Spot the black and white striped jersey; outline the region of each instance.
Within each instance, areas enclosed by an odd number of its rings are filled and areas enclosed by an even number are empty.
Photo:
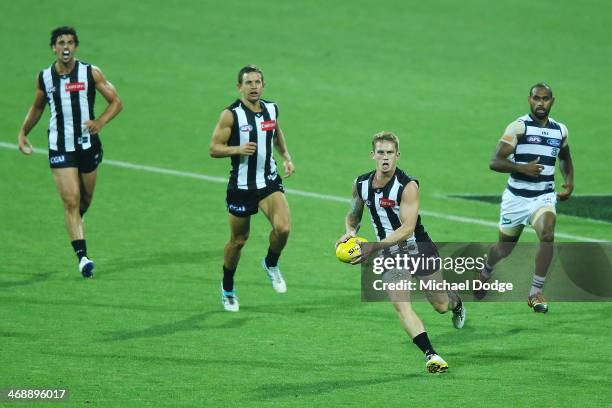
[[[359,195],[369,210],[373,227],[379,241],[385,238],[401,226],[400,215],[400,207],[402,194],[406,185],[411,181],[415,181],[418,186],[418,180],[414,179],[398,168],[390,181],[382,188],[372,188],[372,182],[376,171],[374,171],[364,174],[358,177],[355,182],[356,189]],[[415,240],[419,242],[430,242],[431,240],[421,223],[421,218],[419,214],[414,233],[408,240]]]
[[[97,139],[97,135],[90,135],[89,130],[85,125],[86,121],[94,119],[94,107],[96,90],[91,65],[77,60],[71,73],[67,75],[59,75],[55,68],[55,63],[40,72],[38,78],[39,87],[45,93],[50,109],[50,118],[48,132],[48,142],[50,150],[61,152],[70,152],[89,149],[92,145],[92,137]]]
[[[525,115],[516,120],[525,126],[524,136],[518,138],[513,154],[509,159],[517,163],[528,163],[540,157],[539,163],[545,167],[538,177],[531,177],[517,172],[511,173],[508,179],[507,188],[510,192],[518,196],[530,198],[555,191],[555,184],[554,180],[556,159],[561,148],[567,144],[567,128],[561,123],[549,118],[547,125],[543,127],[529,115]]]
[[[229,140],[227,146],[239,146],[251,142],[257,143],[256,153],[250,156],[236,155],[231,158],[232,167],[228,187],[230,189],[255,190],[264,188],[277,180],[278,176],[275,161],[273,155],[273,140],[276,135],[278,108],[275,103],[264,100],[260,100],[262,112],[254,113],[238,99],[226,109],[231,111],[234,121]]]

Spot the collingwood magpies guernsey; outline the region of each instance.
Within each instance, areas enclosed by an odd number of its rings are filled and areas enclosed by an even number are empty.
[[[40,72],[38,78],[39,87],[45,93],[51,112],[48,131],[48,141],[50,150],[61,152],[70,152],[89,149],[92,144],[92,137],[97,138],[97,135],[90,135],[89,130],[85,125],[86,121],[94,119],[95,83],[93,78],[91,65],[76,60],[73,70],[67,75],[59,75],[55,68],[55,63],[48,68]]]
[[[540,157],[539,163],[544,167],[540,175],[533,178],[522,173],[511,173],[508,179],[507,189],[515,195],[529,198],[555,192],[555,184],[554,180],[556,159],[561,148],[567,146],[567,128],[561,123],[549,117],[547,125],[543,127],[529,115],[525,115],[509,126],[523,127],[525,131],[518,130],[519,137],[517,139],[513,154],[509,159],[517,163],[528,163]]]
[[[254,113],[238,99],[226,109],[231,111],[234,121],[229,140],[227,146],[237,146],[252,142],[258,143],[256,153],[250,156],[242,155],[232,156],[231,161],[232,167],[228,187],[230,189],[254,190],[263,188],[277,181],[278,176],[273,155],[273,140],[276,134],[276,123],[278,116],[278,108],[275,103],[264,100],[260,100],[262,112]]]
[[[411,181],[415,181],[418,186],[418,180],[412,178],[401,170],[397,168],[391,180],[382,188],[373,188],[372,184],[375,173],[374,171],[359,176],[355,181],[356,189],[365,204],[369,210],[373,226],[379,241],[385,238],[401,226],[400,215],[400,207],[402,194],[406,185]],[[421,223],[421,218],[419,214],[413,236],[408,239],[420,242],[430,242],[431,240]]]

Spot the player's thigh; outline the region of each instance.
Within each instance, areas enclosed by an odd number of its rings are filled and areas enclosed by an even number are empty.
[[[97,169],[87,173],[81,173],[79,174],[82,190],[82,191],[90,200],[93,196],[96,184],[97,176]]]
[[[290,224],[290,212],[287,200],[283,192],[277,191],[264,198],[259,202],[259,207],[273,226],[284,226],[288,228]]]
[[[65,202],[71,202],[75,200],[78,202],[80,198],[80,182],[77,167],[67,167],[65,168],[53,168],[52,172],[57,189],[60,195]]]
[[[532,225],[538,236],[541,241],[551,241],[554,235],[554,231],[556,223],[556,216],[555,212],[551,211],[545,211],[535,219]]]
[[[247,240],[250,230],[250,216],[243,217],[239,217],[234,215],[230,213],[228,216],[228,222],[230,229],[231,236],[232,240],[240,239],[241,240]]]

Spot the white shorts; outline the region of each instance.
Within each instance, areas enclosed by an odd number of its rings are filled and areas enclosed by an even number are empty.
[[[532,217],[541,209],[549,206],[551,211],[556,214],[555,207],[557,201],[555,192],[548,193],[532,198],[523,197],[515,195],[506,189],[502,195],[502,199],[499,224],[500,230],[512,230],[517,227],[529,224],[533,221]]]

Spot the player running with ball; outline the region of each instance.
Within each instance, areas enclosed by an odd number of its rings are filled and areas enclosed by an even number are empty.
[[[338,245],[356,236],[363,214],[364,206],[368,207],[379,242],[361,246],[361,255],[357,256],[351,263],[355,264],[360,263],[376,251],[385,249],[391,251],[404,247],[412,247],[431,248],[434,256],[438,256],[435,246],[421,223],[419,212],[419,183],[395,166],[400,156],[398,137],[390,132],[380,132],[373,136],[371,158],[376,161],[376,170],[359,176],[353,186],[351,207],[345,219],[346,233],[335,243]],[[412,340],[424,353],[427,361],[426,366],[430,373],[443,372],[448,369],[448,364],[435,352],[422,322],[413,309],[409,299],[404,295],[400,300],[395,293],[389,292],[390,296],[403,327]],[[453,323],[456,328],[463,327],[465,320],[465,310],[459,296],[453,292],[428,292],[427,296],[430,302],[439,313],[445,313],[451,310],[453,314]],[[441,279],[441,271],[417,271],[416,275],[421,279]],[[398,271],[389,271],[384,274],[390,274]]]

